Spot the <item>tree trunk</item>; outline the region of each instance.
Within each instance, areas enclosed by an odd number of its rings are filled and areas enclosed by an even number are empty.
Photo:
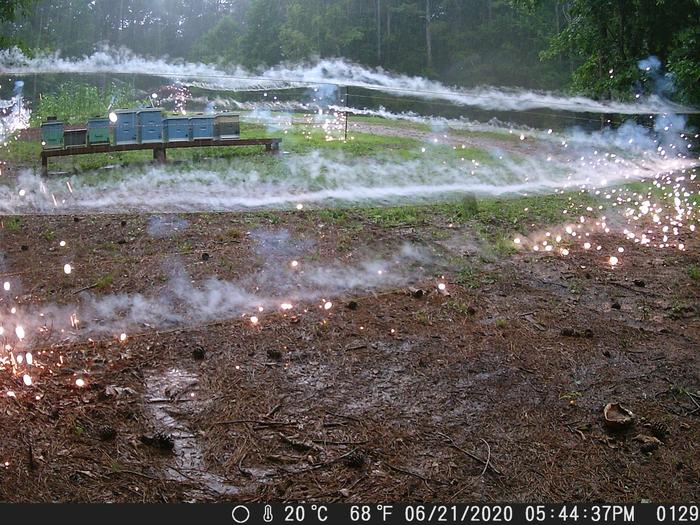
[[[376,0],[376,28],[377,50],[377,61],[378,65],[381,65],[382,58],[381,35],[381,0]]]
[[[431,18],[431,7],[430,0],[425,0],[425,16],[426,20],[425,31],[426,42],[427,62],[427,69],[430,70],[432,69],[432,45],[430,28]]]

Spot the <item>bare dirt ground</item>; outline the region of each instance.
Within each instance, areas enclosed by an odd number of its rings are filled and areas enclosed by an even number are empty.
[[[401,287],[332,298],[335,306],[327,312],[314,303],[293,313],[265,312],[257,326],[242,318],[164,329],[141,327],[122,342],[110,336],[36,344],[33,354],[50,365],[38,373],[33,387],[22,387],[21,378],[0,370],[0,392],[15,390],[16,398],[0,396],[0,461],[0,499],[4,501],[284,501],[291,500],[357,502],[404,501],[697,501],[700,484],[699,282],[688,277],[687,266],[700,263],[698,238],[687,239],[687,251],[658,250],[626,242],[621,267],[612,270],[597,253],[574,249],[568,257],[525,252],[481,263],[470,227],[451,228],[439,217],[428,223],[386,227],[366,221],[360,227],[326,222],[316,211],[294,213],[182,215],[189,225],[164,237],[148,235],[149,217],[132,215],[23,217],[19,227],[1,229],[5,277],[21,282],[18,304],[73,303],[83,295],[146,292],[164,284],[169,265],[180,264],[195,282],[212,275],[235,280],[266,263],[256,255],[253,228],[289,232],[293,240],[313,246],[299,261],[351,261],[366,251],[390,252],[402,241],[431,246],[438,257],[474,264],[469,277],[444,270],[449,296],[437,292],[432,274]],[[620,402],[638,416],[632,429],[612,433],[602,422],[602,409],[609,402]],[[69,277],[62,272],[66,252],[55,247],[65,239],[76,269]],[[620,244],[619,237],[600,236],[592,240],[611,252]],[[85,388],[75,387],[76,374],[87,379]],[[660,441],[645,445],[640,436],[656,437]],[[408,286],[428,291],[420,298]]]

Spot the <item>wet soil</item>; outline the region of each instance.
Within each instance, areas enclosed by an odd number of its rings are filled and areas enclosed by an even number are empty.
[[[8,370],[0,371],[0,499],[4,501],[281,501],[296,500],[356,502],[417,501],[696,501],[700,484],[700,310],[700,284],[687,273],[690,265],[700,266],[698,238],[688,239],[686,252],[646,248],[602,234],[591,238],[609,253],[624,245],[620,266],[612,269],[600,254],[573,247],[568,257],[523,251],[511,256],[487,257],[469,227],[451,228],[438,216],[430,223],[396,226],[326,222],[317,212],[183,215],[161,234],[154,234],[152,217],[141,215],[22,217],[20,227],[2,228],[3,280],[12,280],[18,304],[75,303],[86,293],[98,296],[159,290],[175,263],[197,283],[210,275],[235,281],[266,265],[252,231],[288,232],[295,244],[305,247],[299,263],[350,263],[368,254],[393,252],[402,241],[431,247],[438,261],[424,276],[400,286],[348,292],[332,298],[334,305],[328,312],[312,302],[291,312],[265,312],[256,326],[242,317],[166,327],[138,327],[122,342],[116,334],[93,337],[55,336],[33,343],[37,360],[51,364],[38,371],[32,388]],[[602,423],[603,406],[618,401],[637,415],[633,427],[614,433]],[[660,436],[661,445],[650,451],[637,436]],[[434,283],[444,274],[449,295],[440,294]],[[475,270],[467,280],[459,270],[466,264]],[[69,277],[62,272],[66,261],[76,266]],[[76,376],[87,380],[83,388],[75,386]],[[420,298],[408,288],[427,290]]]

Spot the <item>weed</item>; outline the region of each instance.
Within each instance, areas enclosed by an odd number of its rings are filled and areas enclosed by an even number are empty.
[[[114,278],[113,273],[108,273],[97,280],[95,284],[95,288],[102,290],[107,288],[113,284]]]
[[[419,310],[414,313],[414,317],[416,321],[424,325],[428,325],[430,322],[429,316],[426,310]]]
[[[475,311],[470,305],[462,301],[454,299],[452,299],[445,302],[445,306],[449,309],[469,318],[474,315]]]
[[[191,253],[193,249],[192,243],[188,241],[184,241],[186,242],[181,243],[178,248],[179,252],[184,255],[187,254]]]
[[[16,232],[20,231],[22,226],[22,220],[18,217],[10,217],[4,221],[4,226],[6,230],[12,232]]]

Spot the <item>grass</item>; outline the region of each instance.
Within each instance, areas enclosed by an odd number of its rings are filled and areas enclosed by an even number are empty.
[[[687,273],[690,278],[690,279],[695,280],[695,281],[700,280],[700,268],[694,264],[690,264],[687,269]]]
[[[452,311],[462,315],[466,317],[470,317],[474,315],[475,311],[473,307],[463,301],[450,299],[444,303],[447,308]]]
[[[461,285],[471,289],[477,289],[485,285],[492,284],[497,280],[495,275],[480,268],[473,264],[470,263],[463,266],[457,271],[456,282]]]
[[[420,131],[429,131],[432,129],[430,125],[426,123],[416,122],[400,119],[393,120],[377,116],[352,115],[348,117],[349,134],[351,132],[353,123],[366,124],[373,124],[396,128],[408,129],[412,129]]]
[[[103,290],[109,287],[113,284],[114,279],[114,275],[111,273],[109,273],[103,276],[102,276],[97,280],[94,287],[100,290]]]
[[[21,218],[17,217],[7,217],[3,222],[4,227],[7,231],[12,232],[19,232],[22,227],[22,223]]]

